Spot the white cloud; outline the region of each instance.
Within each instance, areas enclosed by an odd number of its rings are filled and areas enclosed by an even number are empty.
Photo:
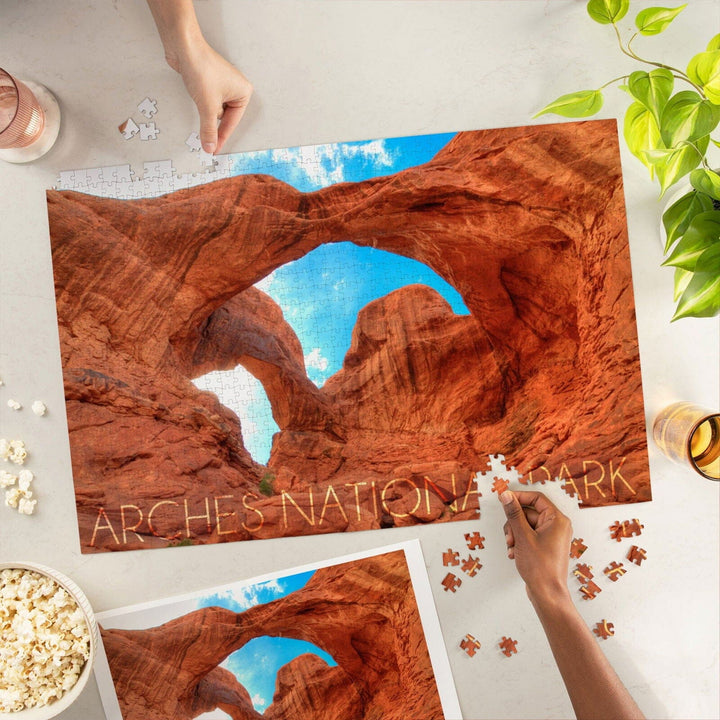
[[[321,354],[321,348],[313,348],[311,352],[304,357],[306,367],[308,368],[317,370],[324,373],[328,368],[329,363],[328,359]]]
[[[252,702],[255,707],[259,706],[264,707],[268,704],[266,700],[260,695],[256,693],[252,698]]]

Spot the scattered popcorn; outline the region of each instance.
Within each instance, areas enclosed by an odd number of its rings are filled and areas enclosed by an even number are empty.
[[[26,496],[19,499],[17,509],[20,514],[28,515],[32,515],[34,511],[37,500],[35,499],[30,499]]]
[[[21,409],[22,405],[17,401],[13,399],[8,399],[7,404],[11,409],[16,410],[16,411]]]
[[[0,573],[0,632],[4,640],[0,652],[0,712],[7,713],[46,705],[58,699],[75,685],[89,656],[90,648],[90,633],[81,609],[68,593],[52,579],[33,571],[18,569],[2,569]]]
[[[45,404],[39,400],[35,400],[32,405],[32,412],[38,416],[42,416],[46,414],[47,408]]]
[[[30,470],[24,469],[19,472],[18,479],[18,485],[19,489],[23,492],[29,492],[29,488],[30,484],[34,478],[33,474]]]
[[[8,507],[17,508],[19,501],[21,497],[27,498],[27,494],[22,491],[17,487],[13,487],[6,491],[5,496],[5,503]]]
[[[21,466],[27,457],[27,451],[22,440],[15,440],[9,441],[3,438],[0,438],[0,458],[6,461],[10,461]]]
[[[0,488],[6,488],[11,486],[15,484],[18,479],[18,477],[4,470],[0,472]]]

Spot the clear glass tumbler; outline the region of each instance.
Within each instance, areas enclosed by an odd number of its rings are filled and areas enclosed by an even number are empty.
[[[0,68],[0,159],[10,162],[27,162],[38,158],[50,149],[58,136],[60,121],[59,107],[55,98],[44,86],[28,81],[19,80]]]

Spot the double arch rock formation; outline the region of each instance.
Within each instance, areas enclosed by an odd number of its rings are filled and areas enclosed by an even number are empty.
[[[269,720],[287,718],[350,720],[405,720],[416,717],[439,720],[444,716],[403,551],[398,551],[317,570],[304,587],[280,599],[238,613],[219,607],[202,608],[157,627],[144,630],[101,629],[115,687],[125,720],[189,720],[218,706],[236,720]],[[219,666],[225,658],[255,637],[266,635],[288,637],[310,641],[333,656],[338,666],[330,667],[316,655],[304,654],[279,669],[273,702],[262,715],[253,709],[249,693],[229,670]]]
[[[307,195],[267,175],[240,176],[153,199],[124,201],[51,190],[48,201],[64,379],[81,537],[84,551],[162,546],[187,538],[207,542],[354,529],[472,517],[477,510],[456,503],[467,477],[484,466],[488,454],[500,452],[524,474],[542,468],[541,478],[571,478],[585,506],[650,499],[645,427],[617,135],[613,120],[458,133],[430,162],[386,177],[331,186]],[[411,285],[372,302],[360,312],[343,368],[318,389],[307,378],[299,341],[272,299],[253,285],[276,269],[324,244],[342,241],[378,248],[424,262],[459,291],[471,315],[457,317],[437,292]],[[244,448],[239,419],[210,394],[196,390],[191,378],[241,363],[264,384],[279,429],[267,468],[258,464]],[[207,498],[251,498],[250,522],[221,530],[222,507]],[[290,510],[280,493],[311,493],[315,488],[317,509],[299,501]],[[418,495],[416,479],[431,476],[440,491]],[[273,498],[260,495],[257,485],[269,472],[275,481]],[[381,499],[373,483],[402,479]]]

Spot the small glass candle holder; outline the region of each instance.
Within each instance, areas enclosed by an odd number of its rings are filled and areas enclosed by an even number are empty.
[[[24,163],[37,159],[50,150],[57,138],[60,126],[60,111],[57,101],[47,88],[37,83],[19,80],[0,68],[0,160],[15,163]]]
[[[713,480],[720,480],[720,413],[689,402],[678,402],[663,409],[655,419],[653,426],[653,439],[665,455],[676,462],[689,466],[704,477]]]

